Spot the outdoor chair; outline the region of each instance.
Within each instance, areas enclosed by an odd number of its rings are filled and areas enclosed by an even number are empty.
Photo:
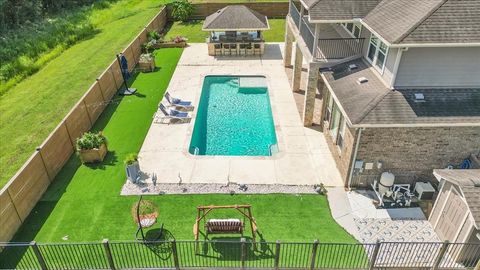
[[[237,44],[231,44],[230,47],[230,54],[233,55],[237,55]]]
[[[230,44],[223,44],[223,55],[230,55]]]
[[[239,47],[239,55],[241,55],[245,56],[246,54],[246,44],[240,44]]]
[[[261,53],[261,45],[257,43],[255,44],[254,45],[254,54],[256,55],[260,55]]]
[[[190,121],[191,117],[188,112],[182,112],[177,110],[171,109],[167,109],[163,104],[162,102],[159,106],[159,108],[160,112],[159,112],[157,111],[154,116],[154,123],[166,123],[163,121],[168,120],[168,123],[171,123],[171,120],[177,120],[182,123]],[[159,113],[163,113],[163,116]]]
[[[171,106],[179,108],[186,110],[193,110],[192,102],[188,101],[184,101],[178,98],[173,97],[167,92],[165,93],[165,98],[166,100],[170,105]]]
[[[216,44],[214,45],[215,55],[221,55],[222,53],[222,45],[220,44]]]
[[[250,43],[246,44],[246,54],[248,55],[252,55],[254,54],[252,45],[253,44]]]

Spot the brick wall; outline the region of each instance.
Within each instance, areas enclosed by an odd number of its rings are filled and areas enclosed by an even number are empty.
[[[344,138],[343,147],[341,151],[338,146],[334,142],[329,129],[328,128],[328,124],[326,121],[324,124],[324,134],[328,145],[345,185],[347,185],[349,173],[350,165],[355,145],[356,133],[356,129],[346,128]]]
[[[379,176],[382,171],[390,171],[398,176],[399,182],[410,182],[416,178],[428,180],[433,180],[432,170],[436,168],[444,168],[450,164],[458,164],[471,155],[480,151],[480,127],[427,127],[423,128],[415,127],[410,128],[371,128],[363,130],[357,157],[357,159],[367,162],[374,162],[381,161],[382,165],[381,169],[366,170],[359,175],[365,179],[356,181],[354,185],[361,186],[366,186],[367,182]]]

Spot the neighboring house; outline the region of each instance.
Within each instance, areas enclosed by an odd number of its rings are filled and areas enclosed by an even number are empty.
[[[416,179],[432,180],[432,169],[459,164],[471,155],[480,152],[480,1],[476,0],[314,0],[290,1],[290,9],[287,18],[285,48],[285,66],[291,66],[293,41],[295,40],[292,87],[294,91],[299,91],[302,63],[305,59],[308,68],[303,117],[304,126],[312,126],[314,111],[321,111],[321,126],[346,185],[350,187],[366,187],[384,171],[390,171],[396,175],[396,182],[410,183]],[[314,108],[317,88],[323,100],[321,108]]]
[[[480,169],[458,170],[440,169],[433,172],[439,183],[439,193],[429,217],[430,222],[441,240],[456,243],[465,243],[480,244]],[[450,254],[457,262],[466,261],[480,258],[480,250],[476,250],[472,249],[467,246],[454,249],[454,254]]]

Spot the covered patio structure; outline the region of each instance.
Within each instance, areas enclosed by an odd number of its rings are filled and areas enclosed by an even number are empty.
[[[264,51],[264,40],[262,35],[262,31],[269,30],[269,26],[267,17],[243,5],[229,5],[212,14],[205,19],[202,30],[210,32],[207,42],[208,46],[208,54],[212,56],[231,55],[263,55]]]

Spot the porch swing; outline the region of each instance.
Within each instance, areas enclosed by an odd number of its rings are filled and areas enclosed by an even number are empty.
[[[193,231],[195,240],[198,246],[198,242],[200,233],[200,222],[203,220],[205,223],[205,238],[208,238],[208,234],[240,234],[243,238],[243,235],[246,219],[250,224],[252,236],[252,242],[255,248],[256,244],[257,224],[251,212],[251,205],[234,205],[216,206],[213,205],[209,206],[197,206],[197,215],[195,223],[193,227]],[[240,219],[231,218],[225,219],[210,219],[206,220],[206,216],[212,211],[218,209],[235,209],[243,215],[243,221]]]

